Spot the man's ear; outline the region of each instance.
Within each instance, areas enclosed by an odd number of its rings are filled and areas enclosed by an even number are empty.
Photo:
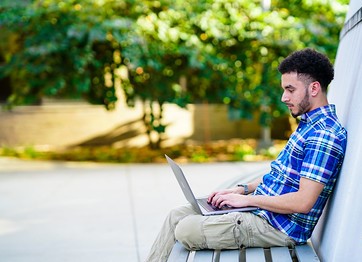
[[[313,96],[317,96],[321,91],[322,93],[322,89],[320,83],[317,81],[313,81],[315,82],[312,82],[310,86],[311,86],[311,95]]]

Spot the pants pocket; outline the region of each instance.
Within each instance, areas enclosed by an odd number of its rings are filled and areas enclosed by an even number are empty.
[[[237,222],[239,219],[237,213],[230,213],[225,215],[219,216],[218,219],[212,219],[216,217],[210,217],[210,219],[206,220],[203,226],[203,232],[205,236],[207,246],[211,249],[236,249],[240,247],[240,233]]]
[[[259,247],[283,246],[291,246],[295,245],[295,242],[285,234],[279,230],[270,225],[268,221],[260,217],[255,216],[257,217],[253,219],[254,223],[252,223],[253,233],[252,231],[253,236],[251,238],[250,246]]]

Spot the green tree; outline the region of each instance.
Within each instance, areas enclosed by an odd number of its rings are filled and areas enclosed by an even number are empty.
[[[58,97],[84,98],[93,103],[103,104],[109,109],[113,109],[118,98],[116,90],[120,81],[129,106],[133,106],[138,98],[144,103],[144,121],[152,148],[160,146],[166,127],[162,120],[164,103],[173,103],[184,106],[188,103],[205,101],[230,105],[230,116],[237,118],[251,118],[259,111],[261,125],[269,129],[272,118],[286,114],[286,110],[280,101],[279,76],[276,69],[281,59],[293,51],[307,46],[317,48],[334,58],[338,43],[338,34],[344,20],[347,4],[342,1],[272,0],[269,7],[265,1],[227,0],[188,0],[136,1],[132,0],[114,1],[68,0],[59,2],[54,0],[36,0],[28,4],[16,5],[12,2],[3,2],[0,6],[0,27],[7,30],[16,40],[16,47],[1,49],[6,62],[0,68],[0,78],[10,77],[12,81],[12,93],[8,100],[10,105],[37,103],[45,96]],[[153,132],[159,136],[154,142],[151,138]]]
[[[270,126],[272,118],[285,115],[287,110],[280,100],[279,75],[277,69],[280,60],[291,52],[306,47],[313,47],[328,54],[333,59],[337,50],[339,33],[343,23],[347,5],[336,1],[271,1],[270,7],[265,5],[267,1],[217,0],[211,3],[205,11],[200,14],[197,26],[202,30],[201,39],[212,46],[217,56],[223,59],[222,70],[225,77],[222,83],[228,87],[222,98],[223,102],[229,105],[231,116],[235,118],[252,118],[254,112],[260,112],[260,123],[262,127],[270,132]],[[323,10],[323,12],[316,12],[316,10]]]
[[[2,75],[10,75],[12,79],[13,92],[8,101],[11,105],[40,103],[42,97],[48,96],[77,98],[85,96],[90,102],[101,103],[108,108],[112,108],[116,99],[114,81],[105,81],[104,79],[107,73],[112,72],[119,62],[114,54],[121,46],[127,46],[132,33],[133,22],[130,17],[114,16],[117,10],[128,10],[126,2],[112,3],[112,7],[107,3],[100,7],[95,1],[82,1],[82,5],[76,1],[34,1],[31,5],[2,8],[1,21],[2,26],[8,28],[17,36],[19,49],[12,53],[7,63],[1,69]]]

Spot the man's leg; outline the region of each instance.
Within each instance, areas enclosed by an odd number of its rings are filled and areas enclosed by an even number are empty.
[[[191,205],[184,205],[186,206],[181,206],[170,211],[170,212],[166,218],[162,227],[155,241],[152,246],[148,258],[145,260],[148,262],[161,262],[166,261],[170,253],[175,242],[175,229],[179,221],[190,215],[195,215],[197,214],[194,210]]]
[[[187,248],[191,250],[204,249],[237,249],[243,246],[250,247],[290,246],[294,246],[294,241],[289,238],[288,236],[272,227],[266,220],[248,212],[235,212],[219,216],[208,216],[190,215],[181,220],[177,226],[175,232],[176,239],[182,243]]]

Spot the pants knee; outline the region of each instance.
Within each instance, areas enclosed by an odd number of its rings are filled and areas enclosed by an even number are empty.
[[[202,232],[202,223],[199,218],[199,216],[195,215],[197,216],[189,216],[181,220],[176,227],[175,232],[175,238],[180,242],[188,249],[190,250],[207,248],[205,241],[206,243],[205,238]]]
[[[185,206],[180,206],[170,210],[169,215],[168,213],[169,217],[170,217],[176,220],[182,220],[184,217],[192,215],[197,214],[194,210],[191,205],[183,205]]]

